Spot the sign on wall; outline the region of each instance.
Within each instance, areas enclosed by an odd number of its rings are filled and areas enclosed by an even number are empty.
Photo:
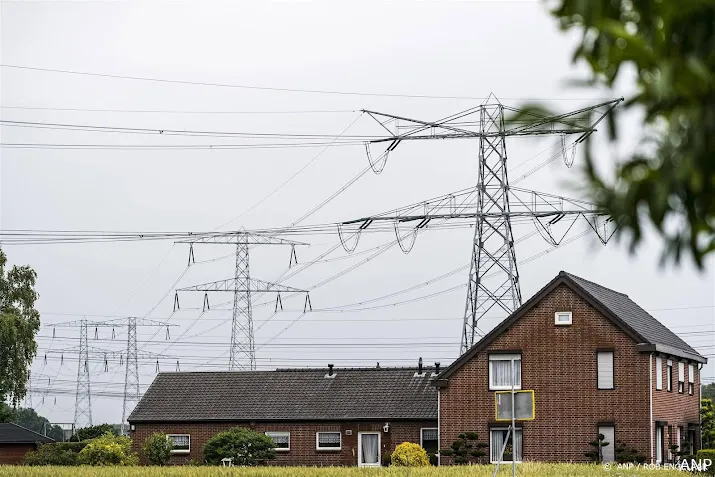
[[[514,392],[515,399],[514,404],[515,420],[524,421],[535,419],[535,413],[534,390],[518,390]],[[512,421],[512,391],[497,391],[495,394],[495,408],[497,421]]]

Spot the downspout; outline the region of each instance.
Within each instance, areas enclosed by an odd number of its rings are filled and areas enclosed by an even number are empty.
[[[650,353],[649,360],[649,425],[650,429],[649,440],[650,444],[651,464],[655,463],[654,462],[654,431],[653,408],[653,353]]]
[[[698,389],[698,406],[699,424],[699,428],[698,432],[699,436],[699,449],[703,449],[702,423],[702,414],[701,410],[702,406],[702,386],[701,371],[703,367],[703,363],[698,363],[698,374],[697,376],[699,384]]]
[[[438,394],[438,444],[437,455],[438,467],[441,466],[441,447],[440,443],[441,435],[441,428],[440,424],[441,420],[440,405],[440,399],[441,397],[440,392],[440,388],[437,388]]]

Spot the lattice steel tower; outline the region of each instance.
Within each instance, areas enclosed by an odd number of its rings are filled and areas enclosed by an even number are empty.
[[[76,392],[76,398],[74,422],[75,429],[92,425],[91,392],[89,368],[89,353],[87,337],[87,320],[83,317],[80,324],[80,341],[78,357],[78,374]]]

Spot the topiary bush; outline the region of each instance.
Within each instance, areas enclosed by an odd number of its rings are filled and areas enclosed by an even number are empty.
[[[126,466],[138,464],[138,457],[130,451],[131,445],[131,439],[127,436],[115,436],[110,432],[88,442],[87,444],[78,455],[78,464],[97,466],[116,465]]]
[[[85,442],[60,442],[56,443],[41,444],[37,450],[26,453],[24,460],[24,464],[30,466],[74,466],[78,465],[78,454],[88,444]]]
[[[450,457],[454,456],[454,463],[458,465],[465,465],[473,463],[482,463],[487,453],[483,450],[489,446],[487,443],[479,441],[479,435],[475,432],[465,432],[460,434],[456,440],[451,444],[450,448],[439,450],[440,456]]]
[[[391,462],[393,466],[416,467],[429,466],[430,464],[426,451],[419,444],[408,442],[403,442],[397,446],[391,457]]]
[[[147,460],[151,465],[160,466],[166,465],[169,461],[171,456],[173,445],[169,438],[164,433],[154,433],[146,439],[142,448],[143,453]]]
[[[233,466],[255,466],[264,464],[269,460],[275,459],[276,455],[273,440],[264,434],[253,431],[249,429],[237,427],[215,435],[206,442],[203,450],[205,462],[211,465],[220,465],[223,458],[233,458]]]

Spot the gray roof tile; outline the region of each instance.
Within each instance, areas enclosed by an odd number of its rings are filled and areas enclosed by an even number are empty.
[[[31,443],[43,443],[54,442],[53,439],[13,423],[0,423],[0,443],[7,444],[13,443],[14,444],[20,443],[24,444]]]

